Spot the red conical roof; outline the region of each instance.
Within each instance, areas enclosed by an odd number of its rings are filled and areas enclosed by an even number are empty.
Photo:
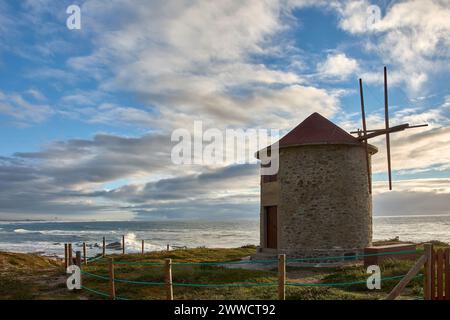
[[[317,112],[312,114],[308,117],[296,127],[279,140],[279,147],[295,146],[309,144],[346,144],[361,145],[361,142],[356,138],[345,131],[318,113]]]

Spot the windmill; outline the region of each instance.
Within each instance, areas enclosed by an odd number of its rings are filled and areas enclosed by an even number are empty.
[[[359,79],[360,96],[362,119],[362,130],[353,131],[352,134],[358,134],[358,140],[364,142],[365,147],[367,171],[369,189],[369,193],[372,193],[371,175],[369,158],[368,143],[368,139],[382,135],[386,135],[387,160],[388,168],[389,190],[392,190],[391,158],[390,151],[390,133],[402,131],[408,129],[428,126],[428,124],[412,125],[407,123],[394,126],[391,127],[389,123],[388,98],[387,77],[387,69],[385,65],[384,70],[384,89],[385,121],[385,128],[368,130],[366,124],[362,79]]]

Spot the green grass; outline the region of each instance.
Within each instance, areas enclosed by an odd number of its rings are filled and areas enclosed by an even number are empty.
[[[135,261],[137,260],[143,262],[163,262],[164,259],[171,258],[175,264],[177,261],[184,262],[214,262],[233,261],[240,260],[242,257],[251,255],[255,253],[256,247],[254,246],[246,246],[238,248],[229,248],[225,249],[221,248],[203,248],[181,249],[173,250],[168,252],[164,251],[158,251],[146,253],[144,255],[140,254],[126,254],[125,256],[119,255],[113,255],[109,256],[122,261]]]
[[[119,279],[127,279],[135,281],[156,282],[164,282],[163,264],[164,258],[171,258],[175,262],[216,262],[237,260],[254,252],[254,248],[216,249],[196,248],[198,249],[178,250],[170,252],[158,252],[141,255],[113,256],[116,262],[128,261],[153,262],[160,262],[162,266],[115,265],[115,277]],[[258,270],[230,269],[218,266],[178,265],[174,264],[172,269],[173,283],[206,284],[238,284],[249,283],[260,284],[277,282],[277,274],[276,269],[262,271]],[[365,284],[350,285],[341,287],[298,287],[288,286],[286,292],[286,299],[331,299],[335,300],[348,299],[382,299],[400,280],[382,282],[382,290],[369,291]],[[214,288],[174,286],[174,299],[277,299],[277,286],[237,287],[224,287]],[[310,279],[313,283],[331,283],[365,281],[368,276],[364,267],[360,265],[335,268],[287,267],[288,276],[296,272],[307,272]],[[132,299],[165,299],[165,291],[164,286],[148,286],[124,283],[116,283],[116,295]],[[383,277],[405,275],[415,262],[391,259],[384,262],[381,267]],[[422,279],[414,279],[408,287],[406,297],[413,298],[420,296]],[[108,275],[106,262],[88,266],[87,271],[104,276]],[[108,293],[108,283],[97,279],[85,278],[85,286],[91,285]],[[288,279],[287,282],[296,282],[301,283],[302,279]],[[90,298],[99,298],[93,294]]]
[[[387,293],[391,291],[400,280],[400,279],[387,280],[383,281],[383,278],[387,278],[395,276],[405,275],[411,268],[414,265],[414,261],[406,260],[402,260],[388,259],[380,264],[380,268],[382,277],[381,290],[376,291]],[[366,268],[362,266],[350,266],[348,267],[336,268],[333,273],[328,275],[323,278],[323,282],[329,283],[344,282],[365,281],[369,275],[366,272]],[[412,288],[415,294],[420,294],[419,287],[421,291],[421,288],[423,280],[421,277],[413,279],[408,285],[408,288]],[[365,283],[362,284],[353,284],[345,287],[345,290],[353,292],[359,292],[368,291]]]
[[[176,265],[180,262],[216,262],[235,261],[255,253],[255,246],[246,246],[239,248],[223,249],[199,248],[174,250],[169,252],[151,252],[144,254],[111,255],[115,262],[160,263],[156,266],[145,266],[121,264],[115,265],[115,278],[149,282],[164,282],[163,264],[165,259],[171,258],[173,263],[172,272],[174,283],[189,284],[254,284],[277,283],[276,265],[271,270],[255,270],[228,268],[212,265]],[[65,275],[60,262],[38,256],[26,254],[4,253],[0,252],[0,299],[106,299],[86,290],[69,292],[65,286]],[[303,287],[287,286],[286,291],[286,299],[291,300],[337,300],[382,299],[400,280],[382,282],[382,290],[368,290],[364,284],[330,287],[313,286]],[[174,299],[196,299],[201,300],[216,299],[220,300],[237,299],[277,299],[277,286],[237,287],[195,287],[174,285]],[[288,282],[320,284],[360,281],[365,281],[369,275],[361,264],[335,268],[287,267]],[[165,286],[150,286],[116,282],[116,296],[132,299],[166,299]],[[415,261],[388,259],[381,264],[382,277],[405,275]],[[414,279],[408,286],[401,298],[406,299],[420,298],[422,294],[422,279]],[[109,281],[92,278],[85,275],[82,280],[84,286],[107,293],[109,292]],[[83,267],[83,270],[99,275],[108,276],[108,260],[102,259]],[[437,248],[448,247],[448,244],[435,242]]]
[[[160,262],[161,266],[115,265],[115,279],[129,279],[134,281],[157,282],[164,282],[164,272],[163,267],[164,259],[171,258],[173,263],[172,274],[174,283],[191,284],[228,284],[255,283],[259,284],[266,283],[273,283],[277,281],[277,273],[272,271],[261,271],[238,269],[229,269],[219,266],[176,265],[177,262],[213,262],[236,261],[255,252],[255,247],[246,246],[242,248],[221,249],[198,248],[185,250],[181,249],[168,252],[155,252],[144,254],[136,254],[123,256],[119,255],[110,256],[117,262]],[[255,299],[267,299],[276,298],[276,287],[239,288],[228,288],[224,287],[213,288],[174,286],[175,298],[180,299],[247,299],[253,295]],[[165,299],[165,290],[163,286],[147,286],[124,283],[116,283],[117,295],[135,299]],[[107,266],[102,260],[100,263],[88,266],[85,270],[92,273],[108,276]],[[92,285],[101,290],[107,292],[109,286],[103,281],[85,276],[85,286]]]

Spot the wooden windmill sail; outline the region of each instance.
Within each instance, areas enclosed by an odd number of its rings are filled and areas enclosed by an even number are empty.
[[[367,171],[369,190],[370,194],[372,192],[371,179],[370,164],[368,146],[368,139],[378,136],[382,135],[386,135],[387,160],[388,166],[389,190],[392,190],[391,158],[390,151],[390,133],[398,132],[407,129],[428,126],[428,124],[414,125],[410,125],[407,123],[394,126],[390,127],[389,122],[388,99],[387,76],[387,69],[385,65],[384,70],[384,92],[385,100],[384,98],[385,106],[385,128],[381,129],[376,129],[368,130],[366,126],[366,120],[364,103],[363,88],[362,79],[359,79],[360,95],[361,104],[362,122],[362,130],[358,130],[350,133],[357,133],[359,140],[364,142],[365,146],[366,157]]]

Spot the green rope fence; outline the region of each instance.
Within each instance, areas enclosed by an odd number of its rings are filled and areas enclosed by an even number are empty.
[[[236,283],[222,284],[207,284],[185,283],[179,283],[173,282],[172,284],[173,286],[196,287],[250,287],[273,286],[277,286],[279,282],[265,283],[242,283],[234,284]],[[347,282],[327,283],[303,283],[287,282],[286,286],[313,287],[321,286],[322,287],[349,286],[359,284],[365,284],[367,280],[362,280],[360,281]],[[162,286],[167,284],[164,282],[153,282],[139,281],[128,279],[122,279],[114,278],[114,282],[123,283],[135,284],[139,285]],[[103,280],[109,280],[109,278],[104,276],[93,274],[88,272],[82,271],[82,274],[95,278]],[[405,277],[407,275],[397,275],[399,276],[383,277],[382,276],[381,281],[388,281],[400,279]],[[419,274],[412,279],[418,278],[423,276],[423,274]]]
[[[359,258],[367,257],[382,256],[396,255],[409,254],[419,254],[423,253],[423,251],[417,250],[402,250],[404,251],[390,252],[386,252],[370,254],[360,254],[345,256],[334,256],[313,258],[287,259],[287,262],[297,262],[308,261],[315,260],[313,261],[330,260],[356,260]]]
[[[96,290],[85,286],[81,286],[81,288],[86,290],[90,292],[98,295],[101,296],[105,297],[110,298],[110,296],[109,294],[102,291]],[[123,297],[116,297],[116,300],[130,300],[130,299]]]
[[[92,293],[105,297],[109,298],[110,296],[110,295],[104,292],[90,288],[82,285],[81,288],[86,290]]]
[[[228,287],[263,287],[272,286],[276,286],[279,284],[274,282],[275,283],[240,283],[234,284],[236,283],[222,284],[205,284],[185,283],[172,283],[173,286],[184,287],[209,287],[213,288]]]
[[[127,279],[122,279],[114,278],[114,282],[123,283],[135,284],[142,285],[160,286],[164,285],[167,283],[161,282],[153,282],[139,281]]]
[[[101,255],[100,256],[96,256],[88,258],[87,257],[87,262],[90,263],[101,260],[101,259],[106,258]]]
[[[366,284],[368,280],[362,280],[360,281],[345,282],[333,283],[296,283],[288,282],[287,281],[286,286],[304,287],[331,287],[344,286],[348,286],[360,284]],[[405,277],[407,275],[401,275],[397,276],[385,277],[380,278],[381,282],[395,280],[401,279]],[[419,278],[423,276],[423,274],[419,274],[412,278],[412,279]]]
[[[105,276],[103,276],[91,273],[81,270],[81,273],[90,277],[91,277],[103,280],[109,280],[109,277]]]
[[[348,260],[352,258],[358,258],[376,256],[384,256],[406,254],[419,254],[423,252],[418,250],[405,250],[406,251],[376,253],[374,254],[365,254],[349,256],[336,256],[312,258],[287,259],[287,263],[293,262],[314,261],[332,260],[336,259],[341,260]],[[262,287],[277,286],[279,282],[255,283],[235,283],[213,284],[189,283],[182,283],[173,282],[172,285],[179,287],[200,287],[209,288],[232,287]],[[172,263],[172,265],[185,266],[191,265],[196,266],[213,266],[247,264],[251,263],[255,264],[276,263],[279,261],[274,259],[272,260],[259,260],[237,261],[213,262],[180,262]],[[342,287],[360,284],[365,284],[367,280],[330,283],[306,283],[286,282],[285,286],[296,287]],[[140,281],[129,279],[114,278],[114,282],[150,286],[165,286],[166,282],[158,282]],[[115,265],[153,266],[164,266],[164,264],[159,262],[114,261]],[[88,272],[81,270],[82,274],[96,279],[109,281],[109,277]],[[100,291],[84,286],[82,288],[97,295],[109,298],[109,294],[104,292]],[[396,280],[406,277],[404,275],[394,276],[381,278],[381,282]],[[100,256],[88,260],[88,262],[101,261],[104,257]],[[116,297],[116,300],[128,300],[127,298],[121,297]],[[331,264],[336,262],[322,262],[319,264]],[[423,274],[419,274],[412,279],[418,278],[423,276]],[[310,264],[318,264],[314,262]]]

